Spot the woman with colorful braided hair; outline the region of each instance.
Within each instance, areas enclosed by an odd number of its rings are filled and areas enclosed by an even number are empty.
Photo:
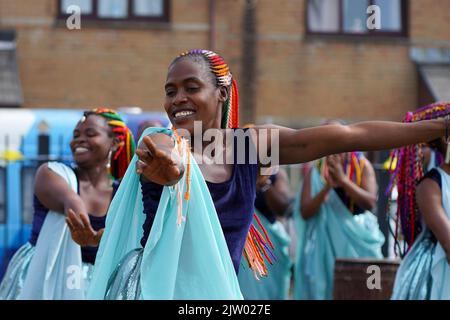
[[[165,87],[165,109],[174,129],[148,129],[144,132],[131,165],[135,172],[128,171],[110,208],[105,230],[101,242],[88,298],[103,299],[242,299],[236,276],[243,254],[256,276],[267,276],[267,257],[272,261],[269,240],[261,233],[251,228],[253,218],[257,176],[260,170],[268,166],[307,162],[328,155],[359,150],[363,151],[392,148],[437,138],[445,134],[445,121],[433,120],[410,124],[380,121],[372,121],[347,125],[333,125],[297,130],[270,125],[257,126],[246,130],[238,129],[238,95],[237,84],[223,58],[216,53],[206,50],[191,50],[177,57],[169,66]]]
[[[392,299],[399,300],[450,300],[450,150],[448,142],[443,137],[430,141],[427,145],[434,150],[440,157],[445,159],[441,165],[432,169],[424,174],[422,145],[414,145],[396,150],[395,155],[398,160],[393,177],[398,189],[396,230],[395,231],[396,244],[401,229],[405,246],[400,254],[407,252],[397,272],[393,292]],[[438,103],[427,106],[407,115],[405,122],[416,122],[428,119],[448,118],[450,114],[450,103]],[[396,250],[403,249],[396,246]]]
[[[128,129],[120,117],[115,111],[107,109],[96,109],[86,112],[73,131],[73,138],[70,145],[75,165],[73,169],[60,162],[49,162],[40,166],[36,174],[34,192],[34,214],[31,238],[13,257],[0,287],[1,299],[84,299],[96,256],[98,243],[105,224],[106,212],[134,152],[134,143]],[[71,217],[76,227],[66,226],[66,216]],[[83,232],[78,232],[77,224],[84,224]],[[69,229],[72,229],[74,239],[79,245],[72,240]]]
[[[295,266],[295,285],[294,298],[299,299],[333,299],[334,266],[336,258],[382,258],[381,247],[384,242],[384,237],[379,228],[377,219],[370,211],[375,207],[378,188],[374,170],[371,164],[361,152],[350,152],[327,156],[317,161],[305,176],[302,188],[298,195],[294,212],[299,242]]]

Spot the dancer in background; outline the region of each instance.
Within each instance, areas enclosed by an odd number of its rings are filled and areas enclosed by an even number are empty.
[[[294,298],[299,299],[333,299],[334,267],[336,258],[382,258],[381,247],[384,242],[384,237],[379,228],[376,216],[369,212],[375,207],[378,188],[373,167],[361,152],[349,152],[340,154],[331,155],[318,161],[305,176],[302,189],[295,206],[299,240],[295,270],[295,285]]]
[[[95,109],[86,112],[73,131],[73,138],[70,144],[74,162],[76,166],[72,168],[58,162],[51,162],[44,164],[38,169],[35,180],[34,211],[31,239],[19,249],[10,262],[4,278],[0,286],[0,299],[84,299],[96,256],[98,242],[105,224],[105,216],[112,198],[118,187],[120,178],[124,175],[134,150],[134,143],[127,127],[115,111],[107,109]],[[82,243],[81,249],[72,239],[65,221],[65,215],[72,216],[73,220],[85,224],[90,234],[89,241],[85,241],[86,237],[82,234],[75,234],[76,239]]]
[[[424,175],[424,166],[422,160],[422,146],[418,145],[409,146],[396,151],[398,162],[394,177],[398,189],[397,210],[397,221],[396,240],[401,229],[407,247],[402,249],[407,252],[397,272],[393,290],[392,299],[397,300],[450,300],[450,152],[448,140],[444,138],[439,138],[427,143],[430,148],[445,160],[441,165],[430,170]],[[450,103],[437,103],[423,108],[407,115],[406,122],[414,122],[429,119],[449,118],[450,112]]]

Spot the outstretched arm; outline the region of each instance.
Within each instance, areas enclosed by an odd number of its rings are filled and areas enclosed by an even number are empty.
[[[367,151],[389,149],[421,142],[427,142],[445,135],[445,120],[430,120],[411,123],[404,123],[384,121],[370,121],[357,123],[350,125],[329,125],[297,130],[272,125],[268,126],[258,126],[257,130],[266,129],[279,129],[279,141],[271,141],[269,133],[269,141],[268,145],[270,150],[272,145],[278,144],[279,150],[279,164],[290,164],[306,162],[323,157],[327,155],[353,151]]]
[[[300,212],[303,218],[307,220],[311,218],[318,213],[319,210],[322,203],[326,201],[329,190],[330,192],[331,186],[328,180],[325,185],[320,192],[313,197],[311,195],[311,178],[312,168],[305,176],[303,183],[301,198],[301,203]]]

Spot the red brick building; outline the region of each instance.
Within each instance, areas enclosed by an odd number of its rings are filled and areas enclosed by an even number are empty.
[[[77,108],[100,105],[119,106],[138,106],[148,110],[160,110],[164,99],[163,87],[168,64],[176,54],[190,48],[211,48],[222,54],[228,61],[238,80],[244,121],[272,121],[298,127],[318,122],[322,119],[338,117],[350,120],[369,119],[386,119],[401,120],[406,111],[428,102],[448,96],[450,43],[450,0],[168,0],[0,0],[0,29],[3,33],[13,30],[15,34],[17,64],[23,99],[17,99],[23,107],[48,107]],[[66,8],[71,4],[78,4],[82,10],[80,30],[69,30],[66,25]],[[381,10],[381,30],[368,30],[366,22],[373,15],[366,12],[368,6],[376,4]]]

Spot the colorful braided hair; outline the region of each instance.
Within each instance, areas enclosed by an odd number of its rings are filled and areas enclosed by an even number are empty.
[[[425,144],[417,144],[403,147],[392,151],[390,157],[390,169],[393,173],[387,191],[389,194],[392,190],[392,186],[395,184],[398,190],[397,207],[394,236],[395,240],[395,251],[397,255],[399,247],[399,232],[400,226],[405,241],[404,246],[399,255],[405,255],[421,231],[421,215],[418,208],[415,197],[416,186],[424,176],[423,159],[422,148]],[[425,120],[441,118],[450,115],[450,103],[436,103],[421,108],[413,112],[408,112],[405,118],[404,122],[415,122]],[[394,168],[395,158],[398,164]]]
[[[224,129],[227,128],[237,128],[239,125],[239,111],[238,90],[236,81],[234,80],[227,64],[221,56],[212,51],[200,49],[194,49],[181,54],[173,61],[171,65],[186,57],[193,57],[198,56],[203,58],[208,64],[211,71],[215,78],[217,87],[231,87],[228,98],[225,102],[223,108],[223,114],[221,127]]]
[[[110,167],[110,174],[114,180],[120,179],[124,176],[128,166],[134,154],[135,148],[135,143],[131,132],[117,112],[113,110],[105,108],[98,108],[84,112],[84,119],[91,115],[97,115],[106,119],[108,125],[112,128],[112,132],[114,136],[119,141],[118,149],[114,154],[111,160]]]

